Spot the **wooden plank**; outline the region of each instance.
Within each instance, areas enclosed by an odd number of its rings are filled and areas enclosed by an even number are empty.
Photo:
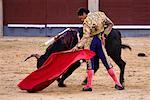
[[[149,25],[150,23],[150,17],[149,19],[150,13],[150,1],[148,0],[100,0],[100,10],[104,11],[110,18],[115,24],[128,25]]]

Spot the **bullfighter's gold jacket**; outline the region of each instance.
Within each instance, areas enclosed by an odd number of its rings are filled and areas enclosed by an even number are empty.
[[[107,24],[107,21],[112,21],[104,14],[106,13],[102,12],[98,11],[99,12],[95,12],[89,13],[83,23],[83,33],[84,33],[82,38],[80,42],[79,42],[77,46],[79,47],[83,47],[83,45],[87,43],[87,39],[92,38],[94,35],[98,35],[99,33],[99,38],[101,38],[101,37],[100,33],[103,32]],[[107,35],[109,34],[104,33]],[[89,39],[91,40],[93,39]]]

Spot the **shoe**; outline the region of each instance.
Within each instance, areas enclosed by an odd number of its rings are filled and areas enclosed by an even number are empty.
[[[85,88],[85,87],[81,90],[83,91],[87,91],[91,92],[92,90],[92,88],[88,87],[90,88]]]
[[[124,89],[123,85],[122,87],[116,84],[115,87],[115,89],[120,90],[124,90]]]

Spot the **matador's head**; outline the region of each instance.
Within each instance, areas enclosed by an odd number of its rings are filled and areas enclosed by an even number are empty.
[[[86,18],[88,13],[89,13],[89,10],[86,8],[79,8],[77,12],[78,16],[78,17],[81,21],[82,22],[83,22],[85,18]]]

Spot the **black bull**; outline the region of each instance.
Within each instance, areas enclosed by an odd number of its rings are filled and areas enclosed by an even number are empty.
[[[120,31],[116,30],[117,29],[112,29],[111,33],[106,37],[105,46],[106,51],[107,53],[118,66],[119,66],[120,70],[120,83],[123,84],[124,82],[124,75],[125,67],[126,63],[122,60],[121,55],[121,48],[127,48],[131,50],[131,48],[127,45],[122,44],[121,39],[121,35]],[[36,53],[35,55],[33,54],[28,58],[33,57],[33,56],[37,58],[37,68],[40,68],[42,65],[52,53],[60,51],[63,51],[71,49],[76,45],[78,41],[77,34],[78,32],[76,31],[66,31],[65,34],[52,45],[49,46],[46,50],[45,54],[44,54],[40,56],[38,58]],[[62,77],[57,80],[59,84],[57,85],[60,87],[65,87],[64,80],[72,74],[80,65],[81,64],[80,61],[77,61],[77,62],[73,64],[67,72],[62,75]],[[94,72],[96,72],[99,68],[99,59],[97,55],[95,57],[96,64],[97,63],[95,67]],[[80,37],[81,39],[83,35],[82,30],[83,29],[79,29]]]

